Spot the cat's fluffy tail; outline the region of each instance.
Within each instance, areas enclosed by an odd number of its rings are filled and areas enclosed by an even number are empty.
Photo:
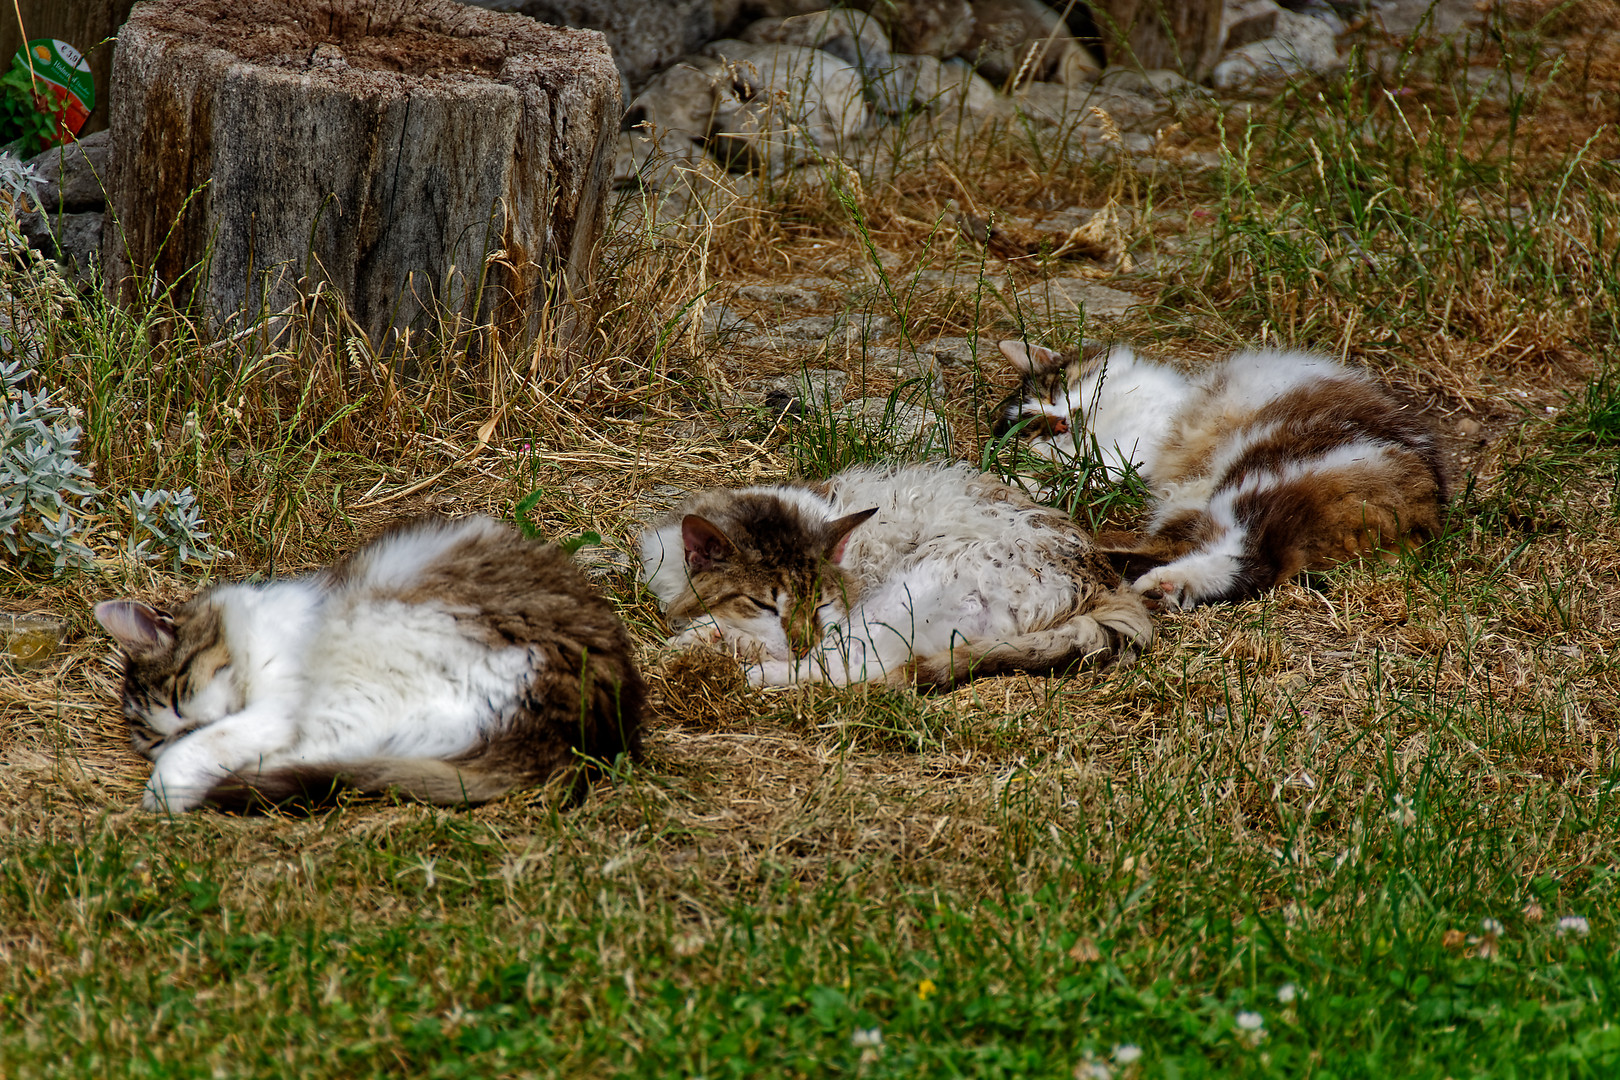
[[[209,792],[208,801],[224,809],[249,809],[296,800],[314,804],[328,803],[339,790],[349,789],[372,793],[393,792],[410,799],[440,805],[466,805],[491,801],[535,780],[530,776],[484,770],[428,758],[374,759],[339,765],[288,766],[255,773],[239,773],[221,782]]]
[[[891,673],[885,681],[900,685],[947,688],[975,678],[1021,671],[1040,672],[1064,669],[1082,663],[1130,662],[1151,644],[1154,634],[1152,619],[1140,596],[1124,589],[1095,594],[1080,611],[1052,627],[999,642],[963,643],[942,654],[914,658],[902,668]]]

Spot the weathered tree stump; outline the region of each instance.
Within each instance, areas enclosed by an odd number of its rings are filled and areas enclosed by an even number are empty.
[[[494,323],[509,334],[536,333],[548,295],[584,287],[594,264],[622,104],[619,80],[600,33],[556,28],[446,0],[148,0],[137,7],[119,35],[113,68],[111,203],[104,250],[109,295],[126,300],[140,283],[182,284],[220,328],[282,308],[322,283],[340,293],[352,318],[382,346],[390,331],[432,327],[442,313]]]

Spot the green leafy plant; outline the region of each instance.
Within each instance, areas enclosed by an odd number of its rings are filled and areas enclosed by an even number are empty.
[[[26,156],[58,143],[61,111],[49,96],[35,92],[35,80],[27,66],[20,58],[14,58],[11,68],[0,79],[0,143],[16,144]]]

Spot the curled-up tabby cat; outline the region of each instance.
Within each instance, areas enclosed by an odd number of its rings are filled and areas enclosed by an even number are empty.
[[[1017,490],[963,465],[932,464],[894,468],[856,467],[814,486],[782,485],[708,491],[692,497],[642,535],[643,578],[664,605],[676,646],[717,646],[736,653],[757,685],[881,682],[943,687],[988,674],[1063,669],[1083,661],[1132,657],[1153,639],[1152,622],[1139,596],[1110,587],[1118,577],[1082,529],[1061,512],[1036,505]]]
[[[531,541],[487,517],[460,519],[423,519],[398,526],[332,567],[301,577],[214,587],[167,611],[133,600],[103,601],[94,614],[125,652],[123,707],[134,749],[155,762],[142,805],[182,813],[209,799],[223,804],[324,793],[339,785],[371,791],[391,790],[440,805],[481,802],[562,774],[577,783],[583,758],[603,760],[637,752],[643,690],[625,630],[614,611],[559,548]]]
[[[1243,351],[1189,378],[1171,367],[1142,359],[1127,347],[1089,344],[1078,354],[1065,354],[1004,340],[1001,351],[1022,376],[1020,388],[1000,405],[996,434],[1018,431],[1033,452],[1056,461],[1077,461],[1094,453],[1114,479],[1133,467],[1155,496],[1145,536],[1125,545],[1104,540],[1111,558],[1133,579],[1133,590],[1170,609],[1251,597],[1301,572],[1322,570],[1371,552],[1389,559],[1437,534],[1447,493],[1436,440],[1427,419],[1362,373],[1319,355],[1282,351]]]

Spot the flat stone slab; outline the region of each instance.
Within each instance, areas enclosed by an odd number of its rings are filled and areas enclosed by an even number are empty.
[[[1069,316],[1083,309],[1087,317],[1119,317],[1141,302],[1139,298],[1131,294],[1082,278],[1058,278],[1028,286],[1017,293],[1018,303],[1038,315]]]

